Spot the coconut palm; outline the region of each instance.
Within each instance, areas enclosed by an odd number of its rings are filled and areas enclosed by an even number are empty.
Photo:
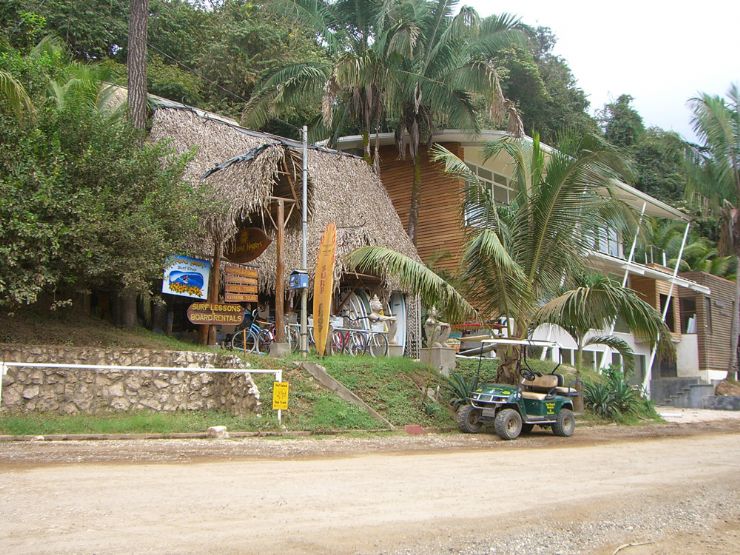
[[[606,276],[595,274],[580,274],[575,277],[574,288],[554,298],[538,309],[533,318],[534,323],[546,323],[558,325],[570,334],[576,342],[576,369],[583,367],[583,350],[588,345],[603,345],[621,354],[626,370],[632,370],[634,366],[632,349],[623,339],[612,335],[598,335],[598,330],[608,329],[616,318],[620,318],[635,335],[649,337],[660,337],[661,352],[671,353],[669,331],[653,307],[641,299],[633,290],[623,287]]]
[[[453,128],[479,131],[481,116],[487,116],[493,124],[500,124],[508,113],[509,130],[516,135],[522,135],[522,123],[513,103],[504,98],[494,60],[500,50],[515,43],[524,44],[524,37],[518,30],[519,20],[508,15],[494,16],[481,20],[474,9],[463,6],[457,14],[453,15],[458,0],[438,0],[434,2],[423,0],[409,0],[401,3],[401,9],[408,17],[406,26],[416,38],[411,42],[409,55],[402,58],[400,67],[396,69],[403,78],[395,81],[395,86],[388,89],[388,109],[391,120],[396,120],[395,131],[400,153],[404,158],[407,150],[414,168],[407,228],[410,237],[415,244],[420,205],[421,171],[420,147],[423,143],[430,147],[434,130],[440,128]]]
[[[740,92],[734,83],[728,91],[726,98],[704,94],[690,100],[693,115],[692,122],[695,133],[705,144],[695,152],[700,171],[696,174],[705,177],[695,183],[699,192],[710,198],[722,200],[721,218],[720,251],[724,254],[733,254],[740,263]],[[740,329],[738,310],[733,313],[731,358],[728,371],[737,371],[737,358],[738,336]],[[735,307],[740,306],[740,280],[736,280]]]
[[[371,158],[369,135],[379,127],[383,117],[385,87],[390,80],[389,67],[393,53],[400,45],[400,25],[391,25],[387,17],[388,2],[379,0],[360,2],[344,0],[333,3],[301,0],[279,0],[266,4],[268,8],[311,29],[329,52],[330,60],[312,60],[287,65],[279,69],[258,85],[245,108],[244,120],[247,125],[259,127],[265,124],[269,119],[287,112],[298,106],[320,104],[322,108],[322,122],[312,134],[341,129],[349,121],[354,121],[363,131],[365,157],[369,162]],[[395,41],[390,40],[398,32]]]
[[[561,142],[561,150],[544,152],[537,137],[532,140],[510,138],[487,144],[484,148],[486,159],[506,151],[514,162],[514,183],[517,191],[514,202],[508,206],[496,205],[490,189],[483,187],[464,162],[441,146],[434,147],[435,159],[444,163],[447,172],[467,181],[465,206],[469,237],[463,254],[461,279],[466,285],[462,292],[469,305],[474,306],[486,317],[507,316],[510,337],[526,337],[534,326],[546,321],[539,305],[563,296],[563,291],[576,287],[575,300],[589,292],[579,289],[579,277],[585,273],[582,260],[592,244],[588,228],[627,227],[631,217],[623,205],[609,195],[616,171],[622,168],[621,160],[611,146],[595,136],[578,137],[566,135]],[[447,304],[456,301],[446,282],[438,283],[425,267],[387,249],[367,247],[354,252],[349,259],[358,269],[394,274],[406,285],[425,284],[427,302],[435,302],[435,287],[440,286],[440,295]],[[655,345],[664,327],[660,316],[653,308],[635,301],[627,292],[610,285],[598,290],[599,298],[611,299],[617,290],[632,303],[625,310],[638,307],[626,320]],[[499,380],[514,384],[518,379],[515,362],[518,353],[505,353],[499,368]],[[606,317],[613,305],[605,305],[600,313]],[[574,321],[572,329],[579,329],[581,323]],[[569,325],[563,318],[555,323]],[[617,315],[611,311],[610,320]]]

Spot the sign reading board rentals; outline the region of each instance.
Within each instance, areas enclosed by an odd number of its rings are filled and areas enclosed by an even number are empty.
[[[188,307],[187,316],[191,323],[201,325],[237,325],[241,324],[244,318],[244,310],[240,305],[235,304],[197,303],[193,303]]]
[[[249,227],[240,229],[236,236],[230,244],[230,249],[224,253],[224,258],[235,263],[245,263],[256,259],[265,251],[272,241],[261,228]]]
[[[274,382],[273,387],[273,410],[288,410],[289,382]]]
[[[225,300],[227,303],[246,302],[258,302],[258,271],[255,269],[236,266],[226,266],[225,270],[224,291]]]
[[[210,261],[184,256],[172,256],[167,259],[164,270],[162,292],[170,294],[206,300],[211,266]]]

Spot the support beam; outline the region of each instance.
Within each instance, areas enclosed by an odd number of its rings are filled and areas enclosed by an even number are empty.
[[[622,282],[622,287],[626,287],[630,270],[629,269],[630,264],[633,262],[635,252],[640,229],[643,220],[647,205],[646,201],[643,203],[638,222],[633,239],[628,258]],[[608,362],[611,358],[611,348],[606,345],[601,360],[600,369],[604,369],[608,366]],[[610,327],[608,335],[613,335],[616,323],[616,317]]]
[[[277,219],[276,242],[276,286],[275,309],[276,340],[279,344],[285,342],[284,313],[284,303],[285,299],[284,282],[284,263],[283,259],[284,239],[285,224],[284,211],[284,201],[281,197],[278,201]]]
[[[677,276],[682,259],[684,249],[687,239],[690,226],[690,223],[687,223],[684,233],[675,268],[673,274],[665,306],[663,307],[662,316],[663,323],[665,322],[668,310],[670,306],[676,277]],[[648,397],[650,397],[650,383],[652,376],[652,368],[655,358],[657,350],[657,341],[656,345],[652,348],[649,360],[645,370],[645,375],[643,381],[643,387]]]

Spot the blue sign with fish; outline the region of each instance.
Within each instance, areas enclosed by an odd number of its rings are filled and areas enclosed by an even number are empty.
[[[162,293],[171,294],[206,300],[211,266],[210,261],[184,256],[172,256],[167,259],[163,279]]]

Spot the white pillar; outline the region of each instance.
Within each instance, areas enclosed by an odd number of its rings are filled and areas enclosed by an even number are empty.
[[[676,279],[682,259],[684,249],[690,226],[690,221],[686,226],[674,271],[672,276],[671,283],[665,306],[663,307],[662,316],[662,321],[665,322],[667,314],[671,301]],[[657,350],[657,341],[656,345],[652,348],[650,357],[647,365],[645,369],[645,376],[643,382],[643,387],[649,399],[650,396],[650,382],[652,375],[652,366],[654,362]]]

